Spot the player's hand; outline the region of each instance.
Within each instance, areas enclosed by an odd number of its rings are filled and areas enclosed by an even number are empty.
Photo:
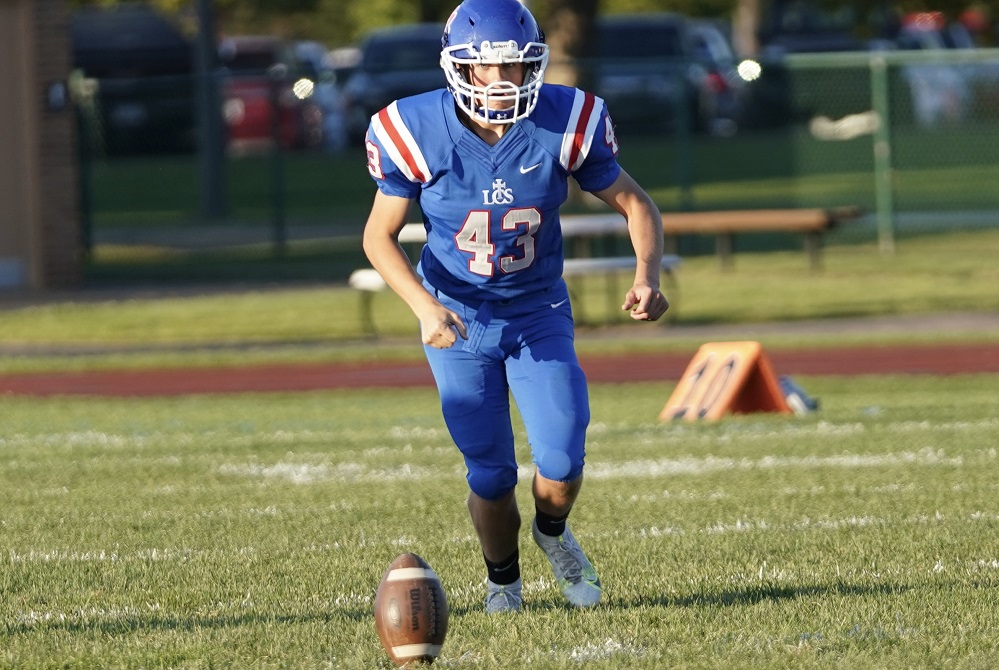
[[[627,292],[622,309],[629,312],[632,319],[640,321],[656,321],[669,309],[669,302],[659,289],[647,284],[637,283]]]
[[[466,327],[461,318],[454,312],[441,305],[438,305],[420,316],[421,332],[423,343],[432,347],[440,349],[449,348],[456,342],[459,335],[464,339],[468,339]]]

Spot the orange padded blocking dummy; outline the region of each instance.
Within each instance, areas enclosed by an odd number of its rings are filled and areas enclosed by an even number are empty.
[[[683,376],[659,416],[661,421],[680,419],[690,421],[719,419],[727,412],[739,413],[770,412],[791,413],[791,408],[787,405],[767,356],[758,342],[732,342],[708,343],[701,346],[689,364]]]

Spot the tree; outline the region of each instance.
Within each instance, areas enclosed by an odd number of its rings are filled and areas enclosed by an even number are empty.
[[[460,0],[213,0],[218,13],[220,30],[228,33],[271,32],[288,37],[318,39],[332,47],[354,44],[369,30],[387,25],[428,21],[442,23]],[[552,45],[553,75],[568,82],[578,81],[579,73],[573,73],[571,65],[586,57],[594,18],[600,13],[671,11],[698,17],[732,19],[734,44],[741,56],[753,55],[760,18],[776,0],[524,0],[548,34]],[[810,0],[820,6],[852,7],[858,19],[857,30],[862,34],[868,31],[872,17],[885,16],[886,10],[896,14],[933,9],[943,11],[949,20],[956,20],[965,10],[974,9],[989,17],[999,16],[999,0],[847,0]],[[149,0],[150,4],[166,12],[188,17],[193,16],[194,0]],[[118,4],[123,0],[67,0],[73,6]]]
[[[758,42],[757,38],[760,20],[760,9],[759,0],[738,0],[732,16],[732,31],[731,38],[733,49],[738,57],[748,57],[755,56],[758,51]]]
[[[574,86],[586,87],[586,71],[578,64],[593,56],[592,49],[594,30],[594,24],[599,8],[600,0],[550,0],[546,3],[547,11],[538,19],[546,31],[547,41],[551,49],[549,69],[546,77],[546,81]]]

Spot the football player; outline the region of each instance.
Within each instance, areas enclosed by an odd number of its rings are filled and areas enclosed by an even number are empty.
[[[586,381],[575,352],[573,318],[566,284],[562,278],[563,246],[558,209],[567,198],[569,177],[626,217],[637,264],[633,285],[626,292],[622,307],[635,321],[657,321],[669,308],[659,284],[663,234],[658,206],[617,163],[618,146],[605,102],[583,90],[543,83],[550,50],[531,12],[516,0],[465,0],[454,10],[443,29],[441,63],[448,87],[395,101],[372,117],[366,138],[368,168],[378,187],[362,241],[371,264],[418,317],[425,351],[439,391],[445,423],[467,466],[468,507],[487,567],[486,612],[518,611],[522,605],[518,539],[521,522],[515,497],[517,473],[510,403],[511,394],[524,421],[535,469],[532,490],[536,507],[531,534],[548,558],[563,596],[575,607],[595,606],[602,594],[599,576],[565,523],[583,482],[585,434],[590,416]],[[428,238],[416,270],[397,241],[414,202],[419,204]]]

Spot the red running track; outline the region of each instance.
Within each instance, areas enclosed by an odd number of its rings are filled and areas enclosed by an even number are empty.
[[[288,364],[216,368],[118,370],[107,371],[0,375],[0,394],[31,396],[73,395],[92,396],[164,396],[211,393],[282,392],[353,388],[431,386],[433,381],[426,361],[405,362]],[[776,373],[798,375],[929,374],[943,375],[999,372],[999,343],[979,344],[919,345],[777,350],[766,351]],[[580,357],[589,381],[600,383],[679,380],[695,352],[686,353],[648,353]]]

